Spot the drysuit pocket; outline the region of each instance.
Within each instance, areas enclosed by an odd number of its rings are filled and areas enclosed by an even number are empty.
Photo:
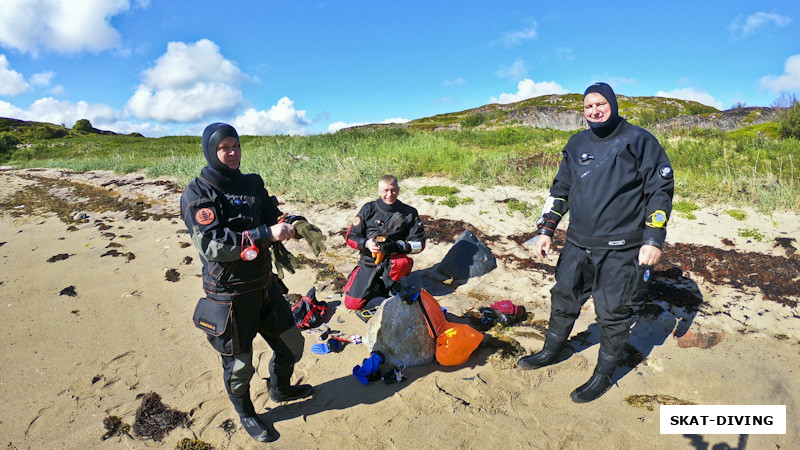
[[[645,302],[648,287],[652,275],[653,265],[639,264],[638,263],[634,265],[633,278],[629,283],[628,289],[629,293],[627,296],[627,304],[633,306],[640,305]]]
[[[193,321],[196,326],[210,336],[219,337],[226,333],[232,317],[232,301],[228,301],[214,300],[203,297],[198,302],[193,315]]]

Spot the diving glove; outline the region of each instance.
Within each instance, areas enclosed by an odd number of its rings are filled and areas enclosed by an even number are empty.
[[[299,266],[300,264],[299,260],[286,249],[282,243],[278,242],[273,242],[271,245],[272,257],[276,273],[280,279],[284,279],[284,269],[293,274],[295,273],[295,268]]]
[[[305,239],[311,248],[315,256],[317,256],[326,249],[324,242],[326,238],[320,229],[302,218],[291,222],[295,229],[297,235],[298,235]]]

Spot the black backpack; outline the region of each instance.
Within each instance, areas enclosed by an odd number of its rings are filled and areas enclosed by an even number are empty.
[[[297,327],[302,329],[307,328],[313,328],[317,327],[323,323],[328,310],[327,302],[316,300],[316,288],[312,287],[306,296],[303,296],[292,308],[292,313]]]

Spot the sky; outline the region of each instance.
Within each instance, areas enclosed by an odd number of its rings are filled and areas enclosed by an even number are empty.
[[[582,93],[592,82],[607,81],[622,96],[661,96],[692,100],[724,110],[736,105],[772,106],[781,95],[800,95],[800,1],[726,0],[656,2],[628,1],[423,1],[129,0],[0,0],[0,116],[72,126],[78,119],[89,119],[95,128],[123,133],[137,132],[152,138],[168,135],[200,135],[207,124],[220,121],[234,125],[241,135],[304,135],[334,132],[344,127],[370,123],[400,122],[478,107],[490,103],[508,103],[547,94]]]

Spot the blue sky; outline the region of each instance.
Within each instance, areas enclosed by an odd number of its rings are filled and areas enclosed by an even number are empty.
[[[677,1],[673,2],[601,1],[413,1],[125,0],[0,0],[0,116],[71,125],[86,117],[95,127],[125,133],[137,131],[147,136],[199,134],[208,122],[230,122],[243,134],[318,134],[355,124],[404,121],[477,107],[492,102],[507,103],[545,94],[580,93],[594,81],[607,81],[618,94],[633,96],[666,96],[693,100],[725,110],[740,102],[750,106],[770,106],[783,92],[800,96],[800,1]]]

